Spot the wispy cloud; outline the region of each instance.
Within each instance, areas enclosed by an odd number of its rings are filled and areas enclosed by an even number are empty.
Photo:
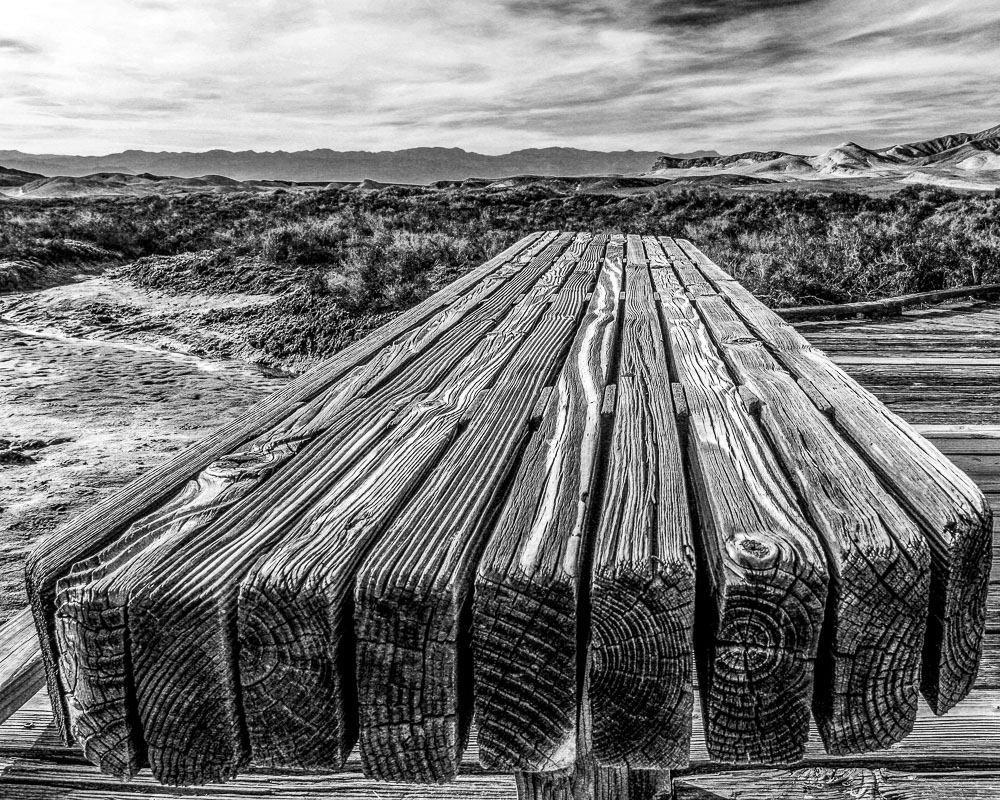
[[[1000,80],[1000,9],[994,0],[780,0],[507,0],[496,4],[463,0],[279,0],[106,0],[97,4],[50,0],[6,15],[0,46],[0,149],[99,152],[135,147],[156,149],[279,148],[393,149],[430,144],[491,151],[557,144],[599,148],[667,150],[769,148],[814,152],[849,138],[873,145],[995,125],[1000,119],[994,88]]]
[[[34,55],[39,53],[40,49],[26,41],[9,38],[0,38],[0,52],[3,52],[26,55]]]
[[[707,27],[768,12],[777,12],[801,6],[819,4],[823,0],[652,0],[579,0],[508,0],[504,6],[513,13],[547,17],[593,25],[692,27]]]

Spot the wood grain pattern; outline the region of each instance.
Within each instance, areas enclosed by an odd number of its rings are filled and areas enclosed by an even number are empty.
[[[715,291],[702,271],[691,262],[684,254],[677,242],[668,237],[659,237],[657,244],[663,251],[662,257],[666,257],[688,295],[693,298],[708,295],[714,295]]]
[[[253,407],[211,436],[189,447],[167,462],[147,472],[120,492],[115,493],[43,540],[29,555],[26,565],[26,585],[40,639],[42,655],[58,723],[64,735],[70,739],[68,711],[60,687],[53,620],[56,582],[68,573],[74,563],[92,556],[112,542],[136,519],[168,500],[181,484],[191,479],[214,461],[235,450],[287,416],[338,381],[347,371],[370,358],[391,342],[451,304],[465,292],[544,237],[550,241],[556,233],[530,234],[480,267],[304,375]]]
[[[812,768],[784,771],[732,772],[692,777],[677,784],[676,800],[710,800],[716,798],[776,798],[807,797],[811,800],[854,800],[858,798],[891,798],[895,800],[939,800],[943,798],[961,798],[965,800],[995,800],[998,796],[997,786],[1000,770],[973,771],[955,774],[946,772],[915,775],[895,769],[870,769],[854,767]]]
[[[996,797],[996,781],[981,777],[1000,766],[1000,695],[995,671],[1000,638],[987,636],[983,663],[973,691],[959,707],[944,717],[936,717],[921,703],[913,734],[891,749],[850,757],[825,755],[814,731],[801,766],[794,774],[805,777],[819,768],[832,777],[830,786],[836,787],[836,775],[855,774],[865,770],[898,775],[893,796],[907,797],[899,792],[922,792],[927,785],[941,797],[964,797],[963,790],[980,791],[983,797]],[[134,791],[101,776],[94,767],[86,765],[79,750],[62,745],[47,695],[44,689],[0,727],[0,756],[7,781],[0,775],[0,795],[13,797],[23,790],[40,792],[30,797],[63,797],[79,791],[81,797],[104,800],[160,794],[164,796],[249,797],[271,794],[295,798],[306,785],[348,787],[360,797],[395,797],[394,792],[410,793],[424,790],[419,787],[379,784],[360,777],[360,760],[356,750],[347,760],[343,777],[318,775],[305,777],[306,784],[293,775],[246,775],[225,786],[210,786],[193,795],[190,789],[178,790],[160,786],[145,770],[137,776]],[[690,771],[681,773],[674,786],[681,797],[690,787],[708,787],[722,794],[733,790],[764,799],[787,797],[787,792],[816,791],[815,784],[780,783],[787,770],[741,771],[721,774],[717,782],[712,782],[718,771],[704,748],[700,711],[695,714]],[[986,468],[995,476],[1000,456],[1000,439],[992,429],[958,423],[926,431],[940,448],[957,459],[966,453],[975,458],[990,458]],[[512,799],[516,793],[513,777],[489,774],[475,784],[463,781],[426,788],[428,792],[453,791],[464,797],[490,797],[491,787],[505,787]],[[464,774],[478,767],[478,753],[474,728],[461,766]],[[954,783],[938,784],[935,775],[943,770]],[[842,785],[845,798],[858,786],[847,781]],[[323,784],[329,776],[335,783]],[[852,773],[835,773],[848,768]]]
[[[578,722],[576,729],[575,764],[559,770],[544,772],[516,772],[519,800],[669,800],[672,796],[672,778],[670,770],[636,769],[622,765],[602,765],[595,756],[593,748],[594,719],[591,713],[593,706],[590,696],[590,672],[584,672],[581,683]],[[634,251],[629,259],[634,259],[636,255]]]
[[[1000,348],[990,343],[988,303],[967,303],[960,314],[942,307],[870,323],[882,352],[864,355],[852,321],[808,325],[860,379],[882,387],[889,403],[918,413],[969,476],[923,446],[874,400],[859,401],[843,372],[780,327],[729,276],[684,240],[554,233],[532,237],[459,290],[450,288],[375,347],[357,349],[250,420],[176,463],[168,486],[134,485],[107,519],[65,529],[28,570],[48,660],[55,636],[57,720],[68,714],[88,757],[110,773],[180,784],[230,780],[238,771],[265,768],[348,770],[341,783],[301,775],[276,781],[293,792],[366,791],[356,771],[391,780],[450,781],[469,769],[519,769],[521,792],[550,797],[644,797],[667,790],[646,767],[681,766],[692,746],[688,775],[711,769],[718,758],[744,767],[803,758],[812,766],[974,766],[992,762],[981,740],[992,728],[1000,659],[988,659],[969,704],[942,721],[917,704],[915,682],[930,568],[944,645],[925,647],[923,691],[939,713],[971,684],[979,613],[1000,642],[1000,601],[974,606],[991,575],[975,548],[1000,549],[980,487],[1000,498],[999,460],[985,438],[969,440],[951,409],[968,409],[967,422],[1000,424],[985,378],[997,371]],[[26,707],[0,726],[0,764],[5,771],[18,747],[78,764],[78,751],[61,750],[44,715]],[[199,790],[207,797],[271,792],[251,778],[245,786]],[[821,734],[832,756],[807,743],[809,694]],[[704,704],[691,688],[691,649],[698,655]],[[474,699],[484,737],[467,749]],[[919,350],[936,336],[949,344],[930,358]],[[102,793],[114,784],[96,776],[80,791]],[[691,594],[697,588],[697,637],[692,649]],[[32,648],[18,635],[19,664],[30,664]],[[33,779],[0,777],[0,792]],[[686,492],[691,489],[697,526],[688,517]],[[704,729],[685,709],[703,713]]]
[[[45,676],[31,609],[26,607],[0,628],[0,724],[5,721],[22,706],[44,685]]]
[[[330,487],[321,516],[313,515],[308,525],[298,525],[268,557],[252,569],[240,586],[239,617],[241,680],[254,761],[264,765],[338,768],[355,740],[357,730],[351,597],[355,570],[449,445],[547,310],[578,260],[586,240],[581,238],[557,259],[554,249],[547,258],[548,270],[512,313],[479,339],[453,370],[416,389],[412,410],[402,418],[389,437],[364,455],[352,479]],[[439,442],[442,449],[427,450],[432,442]],[[376,398],[371,408],[385,405]]]
[[[671,398],[669,368],[643,243],[629,236],[625,284],[625,296],[615,408],[606,465],[607,480],[594,539],[590,612],[589,700],[593,724],[593,754],[599,764],[651,769],[679,768],[687,765],[691,730],[695,557],[681,451]]]
[[[486,767],[541,772],[573,768],[577,754],[577,598],[580,590],[582,550],[588,523],[588,501],[597,476],[604,389],[611,371],[622,274],[623,236],[610,240],[597,286],[538,429],[527,448],[500,517],[483,554],[476,577],[472,643],[476,688],[476,713],[480,731],[480,759]]]
[[[189,781],[204,769],[205,779],[223,779],[246,759],[240,711],[237,707],[230,620],[236,605],[232,583],[276,542],[362,454],[422,392],[420,378],[429,386],[466,353],[446,336],[419,359],[417,368],[398,376],[393,391],[412,390],[375,405],[359,397],[337,417],[309,413],[310,433],[291,440],[287,431],[277,439],[288,463],[273,479],[233,480],[248,474],[247,461],[270,474],[271,458],[221,460],[229,479],[221,481],[205,480],[218,466],[208,470],[163,508],[138,523],[116,544],[60,583],[59,621],[63,645],[60,651],[82,661],[63,665],[67,689],[73,690],[74,726],[92,757],[113,774],[132,774],[144,760],[144,739],[158,775],[182,770]],[[473,320],[448,332],[468,335],[470,325],[491,328],[523,285],[517,276],[474,313]],[[197,764],[184,764],[160,754],[160,745],[170,751],[174,727],[199,743]],[[529,287],[567,243],[569,236],[556,239],[519,274]],[[159,706],[160,684],[187,688],[170,697],[177,706]],[[156,724],[138,720],[133,704],[138,703],[142,717],[143,696],[152,698],[147,713],[156,715]],[[171,643],[182,641],[186,625],[195,646],[174,655]],[[148,638],[139,635],[145,619],[153,626]],[[146,641],[153,650],[145,662],[139,655]],[[202,725],[197,735],[184,733],[185,725]],[[149,664],[151,678],[142,682],[143,664]],[[213,487],[229,493],[223,504]],[[192,702],[200,711],[184,710],[184,701]],[[195,576],[187,573],[190,564],[202,568]],[[316,424],[317,417],[326,417],[326,429]],[[477,341],[459,336],[466,348]],[[208,582],[198,591],[190,591],[201,580]],[[222,765],[217,772],[211,764],[213,757]],[[193,671],[188,676],[180,667],[185,663]],[[438,439],[428,452],[444,443]]]
[[[299,773],[285,774],[247,773],[226,784],[183,789],[161,786],[145,771],[128,783],[119,782],[102,775],[90,766],[60,764],[29,757],[6,759],[0,756],[0,796],[7,800],[64,800],[71,797],[80,800],[133,800],[174,797],[211,800],[248,800],[252,798],[274,798],[282,800],[317,800],[323,798],[343,800],[433,800],[440,798],[491,800],[515,800],[517,793],[514,776],[473,774],[459,776],[455,782],[433,786],[418,786],[375,784],[358,770],[339,773]]]
[[[890,748],[859,755],[839,756],[826,754],[816,728],[811,727],[810,740],[799,767],[827,767],[848,766],[870,768],[897,768],[916,772],[1000,767],[1000,692],[995,688],[977,688],[955,709],[946,716],[936,716],[925,703],[921,703],[913,732],[906,739]],[[56,769],[73,765],[96,773],[96,769],[87,763],[78,749],[61,743],[46,696],[38,695],[0,727],[0,757],[27,757],[46,760]],[[690,763],[686,770],[676,771],[676,775],[710,773],[720,770],[721,766],[711,759],[705,746],[703,721],[698,692],[696,692]],[[473,724],[459,774],[481,774],[491,772],[479,766],[477,732]],[[343,770],[361,773],[361,755],[356,748],[344,763]],[[146,768],[138,774],[144,780],[152,780],[150,772]],[[249,767],[247,773],[274,771]],[[373,781],[368,784],[377,790],[381,784]],[[755,769],[743,764],[740,769]]]
[[[538,284],[471,349],[454,369],[462,378],[421,396],[433,383],[404,398],[386,436],[383,419],[396,409],[361,397],[356,404],[359,416],[341,415],[319,441],[332,447],[317,458],[316,465],[296,477],[273,498],[258,504],[266,513],[247,528],[248,515],[219,525],[220,541],[198,543],[196,552],[178,554],[171,564],[142,586],[129,604],[132,665],[138,706],[154,775],[165,782],[201,783],[234,775],[248,755],[241,719],[231,629],[236,619],[237,587],[252,566],[280,542],[316,540],[315,533],[327,527],[332,551],[352,553],[342,536],[361,539],[378,530],[419,483],[457,433],[468,402],[488,384],[533,327],[549,296],[559,287],[567,268],[556,258],[571,237],[560,237],[535,262],[546,269]],[[178,654],[170,639],[198,645]],[[367,500],[379,511],[366,527]],[[183,565],[196,562],[196,572]],[[337,620],[336,607],[327,619]],[[338,727],[349,732],[350,723]]]
[[[583,312],[586,297],[595,282],[605,243],[601,236],[586,251],[578,269],[501,374],[463,432],[426,483],[358,572],[355,597],[361,730],[360,746],[366,773],[387,780],[436,781],[453,778],[464,746],[472,707],[467,617],[475,567],[508,479],[529,432],[530,416],[541,390],[557,372]]]
[[[678,381],[683,385],[688,411],[687,437],[691,479],[695,489],[699,521],[700,556],[704,565],[698,628],[699,669],[708,749],[712,757],[724,762],[787,763],[802,757],[807,740],[814,667],[829,580],[820,538],[803,516],[796,498],[757,425],[748,412],[689,296],[668,268],[652,269]]]
[[[817,659],[813,711],[828,752],[846,754],[881,749],[901,740],[912,728],[917,711],[919,672],[928,604],[930,575],[929,550],[917,526],[883,488],[861,458],[837,433],[830,421],[813,403],[794,378],[784,371],[720,296],[697,298],[696,306],[737,381],[759,398],[758,419],[801,499],[807,515],[823,537],[830,570],[826,639]]]
[[[931,600],[921,685],[924,697],[937,713],[945,713],[968,693],[975,681],[985,625],[986,596],[991,562],[992,511],[977,486],[915,430],[808,343],[798,332],[761,304],[737,282],[719,277],[712,281],[748,327],[767,345],[779,362],[796,377],[808,379],[836,410],[835,424],[839,432],[856,447],[882,481],[920,525],[928,543],[932,560]],[[688,242],[682,242],[685,253],[697,254],[697,249]]]

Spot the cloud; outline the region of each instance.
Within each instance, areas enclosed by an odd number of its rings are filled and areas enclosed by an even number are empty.
[[[106,0],[98,4],[53,0],[22,7],[5,19],[0,51],[5,90],[0,96],[0,148],[102,153],[131,147],[151,149],[394,149],[422,145],[460,146],[489,153],[550,144],[608,149],[693,150],[787,149],[812,153],[851,138],[871,146],[996,125],[994,87],[1000,79],[1000,12],[994,0],[886,0],[874,6],[864,0],[579,0],[507,0],[496,4],[449,0],[208,0],[197,4],[168,0]],[[46,58],[23,58],[25,45]]]
[[[514,14],[554,18],[589,25],[622,25],[632,27],[661,26],[694,27],[712,26],[764,12],[781,11],[802,6],[819,4],[824,0],[653,0],[625,0],[621,2],[605,0],[508,0],[504,6]]]
[[[0,52],[5,52],[26,55],[33,55],[39,53],[40,49],[30,43],[18,39],[4,38],[0,38]]]
[[[820,0],[697,0],[697,2],[662,2],[654,4],[653,22],[663,25],[686,25],[699,26],[712,25],[737,19],[753,14],[780,11],[808,5],[817,5]]]

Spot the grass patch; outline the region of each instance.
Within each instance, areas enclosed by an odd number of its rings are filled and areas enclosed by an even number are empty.
[[[532,230],[563,229],[687,236],[771,306],[851,302],[1000,280],[1000,198],[912,185],[886,198],[853,193],[735,193],[703,188],[628,196],[576,194],[536,185],[498,190],[441,190],[393,187],[375,192],[332,190],[303,194],[292,193],[6,201],[0,205],[0,291],[44,285],[82,271],[99,271],[110,265],[138,286],[177,292],[272,294],[277,298],[266,310],[231,310],[226,321],[243,329],[250,342],[276,358],[323,357],[455,279]]]

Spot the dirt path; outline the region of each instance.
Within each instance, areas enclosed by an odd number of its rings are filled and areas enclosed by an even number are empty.
[[[241,362],[213,362],[182,354],[159,351],[151,344],[103,339],[114,334],[95,329],[78,335],[12,320],[4,315],[4,306],[16,300],[22,311],[29,305],[45,307],[52,298],[40,291],[31,299],[6,296],[0,308],[0,624],[25,603],[22,570],[25,554],[40,537],[71,516],[196,439],[234,418],[243,408],[279,388],[285,379],[269,377]]]

